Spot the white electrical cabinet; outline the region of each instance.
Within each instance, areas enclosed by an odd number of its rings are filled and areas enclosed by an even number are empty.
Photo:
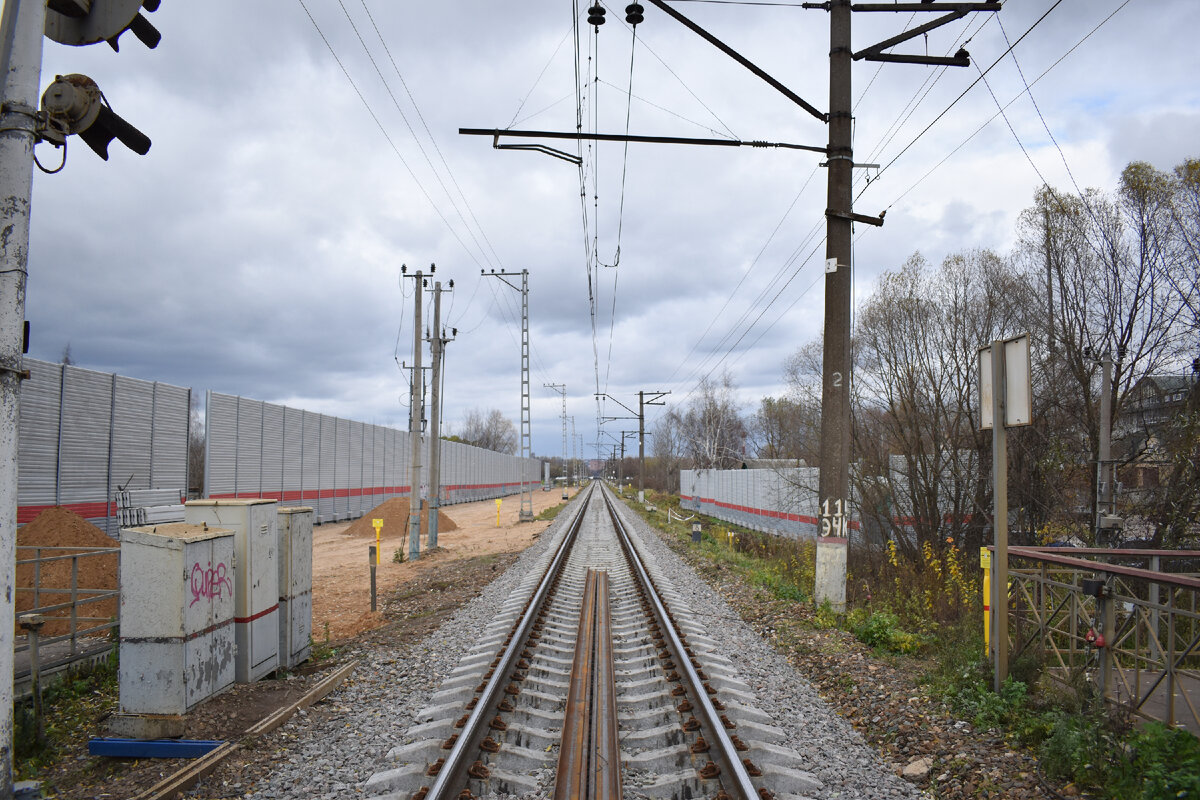
[[[281,665],[292,669],[310,657],[311,650],[312,614],[312,559],[314,510],[309,507],[287,507],[278,509],[279,621],[279,656]]]
[[[209,526],[175,523],[121,530],[119,702],[121,715],[180,715],[233,683],[235,668],[234,620],[234,531]]]
[[[233,530],[237,563],[234,584],[236,658],[235,663],[235,681],[242,683],[254,682],[277,669],[279,665],[279,595],[277,511],[276,501],[261,499],[190,500],[185,506],[185,519],[187,523],[208,525]]]

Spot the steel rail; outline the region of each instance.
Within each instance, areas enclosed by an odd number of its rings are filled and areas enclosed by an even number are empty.
[[[554,800],[576,800],[584,796],[588,761],[589,725],[591,706],[592,675],[594,648],[597,573],[589,569],[586,575],[566,708],[563,721],[554,795]]]
[[[599,800],[622,800],[622,792],[620,748],[613,653],[613,631],[611,615],[608,572],[598,572],[595,593],[596,615],[596,633],[594,649],[593,689],[591,746],[590,753],[592,761],[588,786],[590,799]]]
[[[519,620],[499,661],[441,768],[432,786],[425,795],[425,800],[448,800],[456,798],[469,778],[467,771],[471,766],[470,755],[477,752],[486,730],[485,720],[490,719],[501,699],[502,687],[509,678],[527,641],[529,633],[567,558],[583,520],[584,512],[594,492],[594,487],[587,497],[580,498],[580,504],[566,534]]]
[[[622,800],[615,678],[612,651],[612,626],[607,572],[587,569],[566,709],[564,716],[553,798],[557,800]]]
[[[736,800],[758,800],[760,796],[728,733],[695,668],[660,596],[633,545],[632,540],[618,514],[607,490],[602,487],[602,494],[619,540],[629,557],[631,569],[645,592],[647,599],[687,684],[692,688],[702,725],[714,746],[715,760],[721,768],[721,783],[726,792]]]

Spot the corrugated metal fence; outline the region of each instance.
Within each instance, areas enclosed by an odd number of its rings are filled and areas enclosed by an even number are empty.
[[[751,529],[797,538],[816,536],[819,532],[818,483],[819,472],[818,468],[799,467],[778,469],[711,470],[680,470],[681,506]]]
[[[315,507],[318,522],[356,518],[390,497],[407,496],[410,491],[410,440],[407,432],[209,391],[207,396],[205,485],[207,496],[214,498],[272,498],[286,505],[309,505]],[[526,482],[537,483],[541,476],[541,460],[525,459],[463,444],[441,441],[441,503],[446,505],[514,494],[520,491],[523,469]],[[427,469],[429,441],[422,444],[421,464]]]
[[[30,523],[42,510],[57,505],[65,506],[115,537],[118,530],[114,493],[119,490],[166,490],[181,496],[186,492],[189,389],[25,358],[31,377],[22,383],[20,399],[19,447],[18,524]]]

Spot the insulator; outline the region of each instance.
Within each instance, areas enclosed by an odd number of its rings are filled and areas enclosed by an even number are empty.
[[[631,25],[635,26],[645,20],[643,15],[644,9],[642,5],[636,2],[626,6],[626,22]]]
[[[605,23],[605,15],[606,9],[598,3],[588,9],[588,23],[597,27]]]

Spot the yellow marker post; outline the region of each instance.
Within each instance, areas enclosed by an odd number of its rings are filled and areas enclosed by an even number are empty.
[[[502,500],[498,498],[495,501],[497,511],[496,522],[496,527],[500,527],[500,515]]]
[[[982,592],[983,598],[985,654],[990,653],[990,628],[991,618],[990,599],[992,555],[986,546],[985,546],[980,548],[980,564],[983,571],[983,581]]]
[[[375,555],[375,562],[377,566],[380,564],[380,560],[381,544],[380,540],[381,536],[381,531],[384,522],[383,519],[377,518],[372,518],[372,526],[375,531],[376,542]]]

